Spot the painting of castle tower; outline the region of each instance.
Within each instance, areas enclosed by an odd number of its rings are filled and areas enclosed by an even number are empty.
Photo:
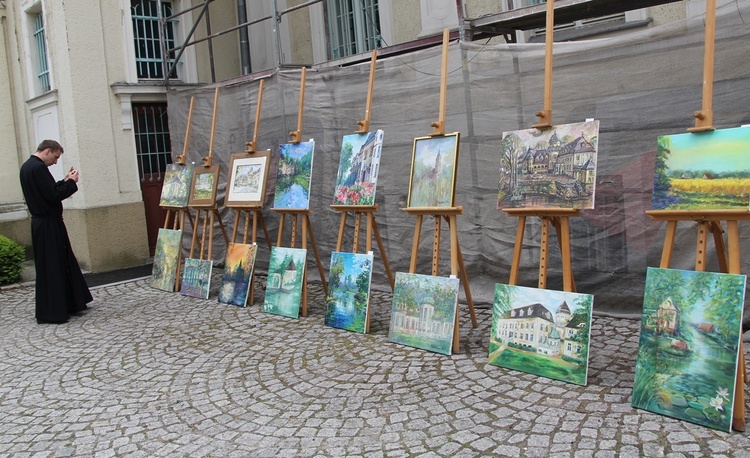
[[[276,184],[273,208],[280,209],[309,209],[309,201],[314,149],[314,141],[296,143],[282,144],[279,148],[279,158],[277,166]]]
[[[224,303],[245,307],[247,302],[252,279],[254,265],[256,257],[257,248],[257,244],[249,244],[233,243],[228,246],[219,292],[218,301]]]
[[[341,154],[333,202],[334,205],[375,205],[375,193],[382,151],[383,131],[378,130],[364,134],[357,134],[347,135],[343,137]]]
[[[306,263],[307,249],[279,247],[272,247],[268,270],[267,282],[263,310],[264,312],[298,319],[299,314]]]
[[[412,164],[407,207],[454,207],[455,183],[457,168],[459,132],[446,135],[431,137],[414,138]]]

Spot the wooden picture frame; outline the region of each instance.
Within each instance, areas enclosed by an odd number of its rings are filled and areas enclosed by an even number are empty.
[[[211,207],[215,205],[218,184],[220,173],[220,165],[213,165],[208,167],[195,167],[189,199],[188,207]]]
[[[407,203],[408,208],[430,208],[453,207],[455,199],[455,186],[458,158],[459,133],[455,132],[447,135],[418,137],[414,139],[412,162]]]
[[[271,154],[270,150],[253,153],[252,155],[242,154],[232,155],[229,172],[225,201],[226,207],[262,207],[264,203],[268,174],[270,166]]]

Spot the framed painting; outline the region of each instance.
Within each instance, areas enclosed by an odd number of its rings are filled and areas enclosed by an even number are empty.
[[[446,355],[451,355],[455,323],[459,283],[457,278],[443,277],[397,272],[395,282],[389,333],[389,341]]]
[[[592,295],[533,288],[495,284],[489,352],[489,364],[585,386],[587,381],[588,360],[593,301]]]
[[[225,201],[226,207],[261,207],[264,202],[267,178],[270,162],[270,151],[255,152],[251,155],[233,155],[231,159],[230,172]]]
[[[209,167],[204,167],[200,166],[194,168],[192,184],[188,205],[191,207],[210,207],[215,204],[220,171],[220,165],[214,165]]]
[[[383,130],[368,133],[347,135],[343,137],[342,146],[333,201],[333,205],[375,205],[375,194],[382,150]]]
[[[298,319],[301,302],[303,284],[305,277],[306,260],[307,250],[303,249],[280,247],[272,247],[268,270],[265,298],[263,308],[264,312]]]
[[[191,258],[187,258],[185,261],[183,276],[180,291],[182,295],[205,299],[208,299],[210,287],[213,262],[212,260],[203,260]]]
[[[326,299],[325,325],[360,333],[365,333],[366,329],[373,260],[373,254],[366,254],[342,252],[332,252],[329,271],[328,292]]]
[[[559,125],[545,130],[533,129],[505,132],[502,136],[497,208],[554,208],[593,209],[597,166],[599,121],[586,121],[588,122]]]
[[[651,210],[747,210],[750,203],[750,126],[704,132],[670,135],[658,137]]]
[[[165,172],[162,188],[160,203],[160,207],[170,207],[183,208],[188,205],[189,195],[191,188],[194,167],[190,164],[185,164],[181,165],[175,164],[169,164]]]
[[[249,244],[231,243],[227,250],[218,298],[218,302],[244,307],[246,306],[250,289],[257,250],[257,244]]]
[[[182,230],[176,230],[160,228],[158,232],[157,241],[154,254],[152,271],[151,286],[157,289],[174,293],[178,267],[179,264],[182,236]]]
[[[309,201],[314,149],[314,141],[285,144],[280,145],[279,150],[280,154],[277,169],[276,184],[273,208],[280,209],[309,209]]]
[[[442,136],[414,138],[413,151],[407,207],[453,207],[455,198],[455,184],[457,168],[459,137],[459,132]]]
[[[637,356],[632,401],[634,407],[727,432],[731,431],[737,371],[744,369],[737,365],[740,340],[742,336],[741,327],[746,279],[745,275],[653,268],[648,268],[645,289],[640,337]]]

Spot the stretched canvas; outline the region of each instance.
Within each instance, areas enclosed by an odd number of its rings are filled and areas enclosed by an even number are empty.
[[[218,301],[224,303],[244,307],[246,306],[250,289],[257,250],[257,244],[249,244],[231,243],[227,250],[219,292]]]
[[[645,289],[640,337],[632,398],[632,406],[727,432],[731,430],[738,356],[746,279],[745,275],[728,274],[655,268],[648,268]]]
[[[489,353],[489,363],[494,365],[580,385],[586,385],[593,299],[592,295],[499,284],[495,284]]]
[[[340,252],[332,252],[329,271],[328,294],[326,301],[325,325],[360,333],[366,333],[366,328],[373,259],[373,254],[364,254]]]
[[[170,292],[174,292],[179,262],[182,236],[182,230],[175,230],[159,228],[153,261],[151,284],[154,288]]]
[[[500,173],[498,189],[498,209],[531,207],[556,208],[593,209],[596,178],[599,121],[559,125],[545,130],[532,129],[504,132],[502,137],[501,150]]]
[[[168,164],[164,177],[160,201],[160,206],[165,207],[176,207],[181,208],[188,206],[188,200],[192,182],[193,172],[193,166],[189,164],[180,165],[176,164]]]
[[[270,151],[262,151],[249,156],[244,154],[232,156],[230,168],[230,177],[228,182],[225,205],[229,207],[239,207],[262,206],[264,202],[267,178],[270,160]]]
[[[742,127],[697,133],[688,133],[658,137],[652,201],[652,210],[718,210],[747,209],[750,202],[750,127]]]
[[[459,137],[459,132],[440,136],[414,138],[413,153],[407,207],[450,207],[454,206],[455,190],[455,183],[457,168]]]
[[[277,169],[277,174],[273,209],[309,209],[309,201],[314,149],[314,141],[285,144],[280,145],[279,150],[280,154]]]
[[[441,277],[397,272],[395,282],[389,333],[389,341],[450,356],[453,342],[459,285],[459,280],[455,278]]]
[[[215,203],[220,171],[219,165],[215,165],[208,167],[195,167],[194,170],[192,187],[188,204],[191,207],[212,207]]]
[[[268,270],[267,282],[263,310],[264,312],[298,319],[301,302],[303,283],[305,278],[306,258],[307,250],[303,249],[280,247],[272,247]]]
[[[208,300],[209,294],[213,261],[188,258],[185,261],[184,270],[180,292],[184,295]]]
[[[363,134],[355,134],[343,136],[340,159],[333,202],[334,205],[375,205],[375,194],[382,149],[383,131],[379,130]]]

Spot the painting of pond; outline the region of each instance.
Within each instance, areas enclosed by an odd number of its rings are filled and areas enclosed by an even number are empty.
[[[298,319],[300,309],[303,285],[305,278],[306,259],[307,249],[272,247],[268,270],[266,290],[263,308],[264,312]]]
[[[365,333],[366,329],[373,258],[373,254],[364,254],[341,252],[333,252],[331,256],[328,285],[328,294],[326,302],[325,325],[360,333]]]
[[[309,209],[309,200],[314,148],[314,141],[308,142],[280,144],[274,202],[273,208],[280,209]]]

